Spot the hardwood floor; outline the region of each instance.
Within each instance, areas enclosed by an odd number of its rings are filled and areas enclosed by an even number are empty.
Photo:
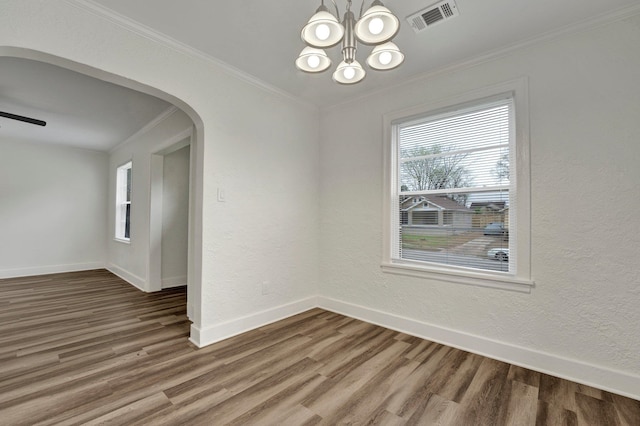
[[[316,424],[429,425],[640,425],[640,402],[379,327],[319,309],[315,309],[199,350],[188,341],[189,323],[185,314],[186,290],[174,289],[152,294],[142,293],[106,271],[96,271],[0,280],[0,425],[75,424],[158,425],[312,425]]]

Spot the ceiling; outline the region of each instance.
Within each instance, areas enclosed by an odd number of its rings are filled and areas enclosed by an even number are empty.
[[[0,67],[2,77],[0,81],[0,111],[45,121],[47,125],[43,127],[14,120],[0,117],[0,136],[15,140],[23,140],[38,143],[46,143],[100,151],[107,151],[124,141],[172,106],[169,103],[148,95],[53,65],[27,59],[0,56]]]
[[[193,0],[71,0],[80,5],[116,18],[146,33],[161,39],[170,39],[206,55],[275,89],[320,107],[327,107],[381,88],[390,87],[411,79],[492,54],[549,35],[586,24],[603,17],[622,15],[626,10],[638,10],[638,0],[455,0],[459,12],[458,16],[416,34],[405,20],[407,16],[437,2],[430,0],[388,0],[384,3],[401,19],[401,28],[394,41],[406,55],[405,63],[395,70],[383,72],[367,70],[367,77],[360,83],[350,86],[337,85],[330,77],[340,59],[340,47],[327,49],[334,66],[319,75],[307,74],[297,70],[293,62],[304,46],[299,32],[321,2],[317,0],[283,0],[277,1],[237,0],[229,1]],[[121,143],[171,106],[157,98],[55,66],[25,59],[0,57],[0,111],[27,116],[47,121],[45,128],[0,117],[0,136],[106,151]],[[362,64],[372,48],[360,44],[357,58]],[[335,0],[342,15],[347,0]],[[358,14],[361,3],[354,0],[352,9]]]
[[[320,4],[320,0],[290,0],[268,1],[244,0],[222,1],[200,0],[80,0],[84,3],[99,4],[117,13],[226,63],[286,92],[322,107],[338,103],[346,97],[354,97],[382,87],[395,85],[420,74],[431,72],[523,42],[624,8],[639,5],[637,0],[455,0],[460,15],[416,35],[404,18],[438,1],[433,0],[388,0],[383,3],[401,19],[401,28],[394,41],[406,55],[405,63],[399,68],[387,72],[368,71],[365,81],[352,86],[341,86],[332,81],[331,75],[340,60],[340,47],[336,46],[328,50],[334,66],[319,75],[306,74],[296,69],[293,63],[304,46],[299,32]],[[360,45],[357,57],[363,65],[372,47]],[[345,11],[346,0],[336,0],[341,14]],[[357,16],[362,2],[355,0],[352,7]],[[366,7],[373,1],[367,0]]]

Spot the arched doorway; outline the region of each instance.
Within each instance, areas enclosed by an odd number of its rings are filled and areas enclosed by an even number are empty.
[[[186,103],[175,96],[148,85],[117,75],[63,58],[34,50],[12,47],[0,46],[0,57],[9,57],[22,58],[54,65],[94,78],[154,96],[170,103],[189,117],[192,123],[192,128],[189,135],[191,148],[191,159],[193,172],[190,177],[189,194],[188,254],[187,259],[188,278],[187,285],[188,290],[187,311],[189,317],[196,327],[199,327],[200,319],[201,284],[202,232],[201,202],[202,196],[202,147],[203,143],[202,132],[203,124],[198,114]],[[149,249],[147,262],[153,262]],[[146,291],[160,290],[150,286]]]

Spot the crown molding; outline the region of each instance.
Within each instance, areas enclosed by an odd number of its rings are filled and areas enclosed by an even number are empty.
[[[580,21],[576,23],[493,50],[481,54],[440,68],[416,75],[405,80],[400,83],[388,86],[328,105],[319,107],[288,92],[269,84],[258,78],[212,56],[168,36],[101,5],[92,0],[62,0],[67,3],[111,22],[127,30],[191,57],[197,58],[213,65],[230,75],[255,87],[308,108],[323,111],[361,101],[372,96],[419,82],[430,79],[436,76],[469,68],[511,54],[515,51],[578,32],[589,30],[631,17],[640,13],[640,5],[633,5],[617,9],[596,17]]]
[[[109,150],[110,155],[111,154],[130,143],[139,137],[157,126],[172,115],[179,110],[177,107],[172,105],[153,119],[140,129],[130,136],[128,138]]]
[[[620,21],[640,14],[640,4],[617,9],[596,17],[589,18],[518,42],[474,56],[437,69],[416,75],[398,83],[375,90],[320,108],[321,112],[345,106],[355,102],[361,102],[370,97],[394,90],[433,78],[437,76],[467,69],[511,54],[516,51],[557,39],[561,37],[588,31]]]
[[[227,74],[234,77],[259,89],[311,109],[318,110],[317,106],[277,87],[269,84],[258,78],[202,51],[194,48],[171,37],[126,16],[118,13],[92,0],[62,0],[67,3],[117,25],[124,29],[165,46],[187,56],[202,60],[220,69]]]

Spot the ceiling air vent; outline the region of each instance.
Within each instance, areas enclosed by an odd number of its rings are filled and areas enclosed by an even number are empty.
[[[435,4],[419,11],[411,15],[406,18],[408,22],[412,27],[416,33],[421,32],[434,25],[459,15],[457,6],[453,0],[447,0]]]

